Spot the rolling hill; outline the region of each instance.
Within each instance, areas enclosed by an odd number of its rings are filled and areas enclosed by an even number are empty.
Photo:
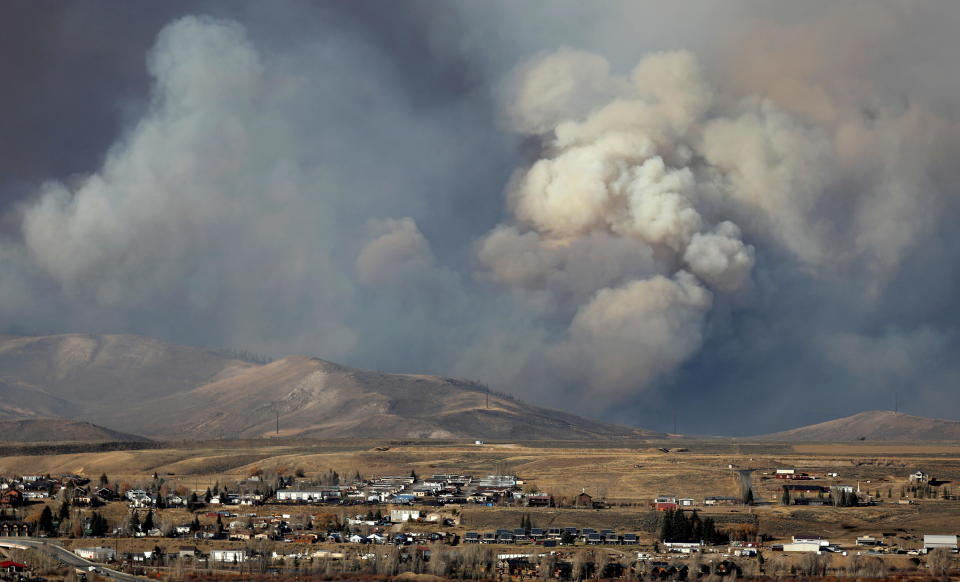
[[[31,418],[20,420],[8,420],[0,421],[0,441],[7,442],[43,442],[84,441],[111,442],[120,441],[124,442],[145,441],[149,439],[137,435],[119,432],[87,422],[48,418]]]
[[[656,436],[660,433],[596,421],[523,403],[474,383],[431,375],[391,374],[360,370],[314,358],[294,355],[265,365],[246,362],[216,350],[182,346],[140,336],[67,334],[37,337],[0,336],[0,402],[15,404],[0,405],[0,419],[55,417],[81,419],[153,438],[252,438],[278,435],[285,436],[342,437],[528,439],[564,439]]]
[[[787,441],[853,441],[857,440],[878,441],[960,441],[960,421],[927,418],[889,411],[866,411],[855,415],[758,437],[757,439]]]

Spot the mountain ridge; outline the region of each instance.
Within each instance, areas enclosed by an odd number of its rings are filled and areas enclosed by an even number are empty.
[[[285,436],[332,438],[336,437],[570,439],[663,436],[653,431],[607,423],[524,403],[473,382],[423,374],[389,374],[354,368],[308,356],[291,356],[267,363],[244,362],[220,350],[188,347],[136,335],[65,334],[27,337],[0,336],[0,402],[10,402],[13,395],[25,406],[0,408],[0,419],[47,418],[81,419],[152,438],[198,439]]]
[[[960,441],[960,421],[945,419],[935,419],[911,415],[893,411],[874,410],[862,412],[849,416],[769,434],[751,437],[755,439],[770,440],[824,442],[829,441]]]

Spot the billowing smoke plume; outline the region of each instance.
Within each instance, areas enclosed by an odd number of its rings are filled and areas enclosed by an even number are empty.
[[[542,57],[519,69],[507,109],[512,126],[519,132],[536,134],[542,141],[545,156],[515,177],[508,197],[516,225],[495,229],[482,243],[479,256],[496,282],[557,309],[572,312],[567,336],[553,348],[561,369],[609,395],[640,390],[664,373],[668,373],[698,350],[713,292],[735,294],[749,284],[755,249],[741,238],[741,229],[730,220],[735,213],[724,208],[723,199],[730,197],[721,172],[704,161],[699,145],[713,96],[692,54],[681,52],[648,55],[627,77],[614,76],[603,57],[566,50]]]
[[[278,356],[302,352],[369,368],[462,375],[547,405],[656,428],[665,408],[683,406],[706,433],[782,428],[781,419],[823,420],[826,400],[845,414],[906,385],[915,387],[915,413],[960,415],[960,405],[941,401],[955,385],[960,312],[952,307],[958,288],[958,132],[956,99],[960,67],[953,58],[955,9],[921,2],[909,11],[894,3],[802,9],[764,5],[767,20],[758,20],[753,0],[692,8],[633,2],[607,4],[494,2],[479,7],[414,3],[402,12],[359,1],[320,7],[298,3],[219,3],[208,5],[220,18],[184,15],[164,26],[146,60],[151,92],[124,130],[85,175],[61,175],[0,206],[0,332],[124,331],[195,344],[237,347]],[[740,412],[743,401],[759,414],[731,427],[722,415]]]

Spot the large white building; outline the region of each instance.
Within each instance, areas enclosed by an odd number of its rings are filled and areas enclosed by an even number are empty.
[[[276,492],[276,499],[279,501],[319,501],[324,499],[325,491],[318,489],[278,489]]]
[[[241,549],[220,549],[211,551],[211,559],[216,562],[229,563],[239,563],[245,561],[247,556],[246,551]]]
[[[947,548],[951,550],[954,550],[958,548],[958,535],[924,535],[924,548],[928,551],[939,548]]]
[[[78,548],[74,549],[74,553],[78,556],[85,559],[100,562],[114,560],[116,555],[114,548],[100,547],[93,547],[91,548]]]

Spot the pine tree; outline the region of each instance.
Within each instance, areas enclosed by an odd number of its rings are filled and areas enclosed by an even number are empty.
[[[109,525],[107,520],[101,514],[94,512],[91,518],[90,528],[91,536],[96,537],[102,537],[106,535],[109,529]]]
[[[58,517],[61,522],[67,520],[70,514],[70,505],[68,499],[64,499],[63,503],[60,506],[58,513]]]
[[[665,542],[673,540],[674,534],[673,525],[674,521],[673,510],[668,510],[662,515],[659,536],[660,540]]]
[[[149,510],[142,524],[142,528],[145,532],[149,532],[150,530],[154,529],[154,518],[152,510]]]
[[[782,488],[781,501],[782,505],[790,505],[791,501],[789,491],[785,485]]]
[[[141,524],[137,512],[133,511],[130,516],[128,524],[131,533],[135,533],[141,530]]]
[[[689,523],[685,516],[683,511],[679,509],[673,512],[673,524],[672,526],[674,539],[669,541],[687,541],[690,536]]]
[[[199,519],[199,517],[195,515],[193,522],[191,524],[190,528],[191,532],[197,532],[201,530],[201,525]]]
[[[49,506],[45,506],[38,520],[38,527],[39,531],[48,535],[53,535],[54,531],[53,516]]]
[[[102,473],[99,479],[99,485],[101,488],[106,487],[109,482],[109,480],[106,474]]]
[[[696,510],[694,510],[690,518],[690,530],[691,534],[689,539],[687,541],[695,542],[702,541],[703,537],[703,525]]]

